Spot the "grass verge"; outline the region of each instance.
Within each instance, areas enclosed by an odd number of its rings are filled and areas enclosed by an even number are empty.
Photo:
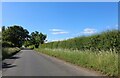
[[[88,50],[84,51],[73,50],[59,49],[50,49],[46,48],[44,49],[38,48],[40,49],[34,49],[37,51],[44,53],[48,55],[53,56],[57,58],[59,58],[66,61],[77,65],[80,66],[96,70],[96,71],[100,71],[100,72],[109,76],[118,76],[118,54],[114,52],[109,52],[105,51],[107,52],[102,51],[96,52],[86,51]]]
[[[20,48],[14,47],[16,48],[12,48],[6,47],[8,48],[2,48],[2,60],[3,60],[10,57],[20,51]]]

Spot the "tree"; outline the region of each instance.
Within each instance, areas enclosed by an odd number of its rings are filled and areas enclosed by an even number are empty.
[[[40,47],[39,46],[39,44],[43,44],[47,36],[43,34],[38,32],[39,31],[34,31],[36,32],[32,32],[31,35],[31,43],[35,45],[36,48]]]
[[[2,26],[2,32],[6,31],[5,30],[5,26]]]
[[[15,26],[11,26],[5,29],[5,27],[3,27],[1,28],[5,31],[2,32],[2,37],[3,41],[6,41],[11,42],[15,45],[13,46],[20,47],[21,47],[23,43],[29,36],[29,34],[28,36],[29,32],[27,30],[20,26],[14,25]]]
[[[31,45],[32,45],[30,41],[31,40],[28,40],[24,41],[24,46],[27,47]]]

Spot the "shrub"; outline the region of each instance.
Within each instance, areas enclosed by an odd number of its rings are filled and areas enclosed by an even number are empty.
[[[34,45],[30,45],[32,46],[28,46],[27,48],[32,49],[34,49]]]
[[[107,51],[111,50],[114,51],[119,52],[120,44],[119,46],[120,42],[119,37],[120,36],[120,32],[117,30],[108,30],[110,31],[103,32],[99,34],[95,34],[90,36],[85,36],[77,37],[70,39],[62,41],[51,42],[43,44],[42,45],[41,47],[46,48],[57,48],[70,49],[77,50],[75,49],[80,50],[88,50],[95,51],[106,50],[104,51],[108,50]]]
[[[4,41],[2,43],[2,47],[14,47],[14,44],[12,42]]]

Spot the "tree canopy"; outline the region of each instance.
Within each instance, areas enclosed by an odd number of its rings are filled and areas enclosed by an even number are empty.
[[[43,44],[47,36],[43,34],[38,32],[39,31],[34,31],[36,32],[32,32],[30,36],[31,36],[30,39],[32,44],[34,44],[37,49],[39,45],[39,44]]]
[[[23,45],[27,46],[31,45],[35,45],[36,48],[39,47],[39,44],[43,44],[47,36],[43,34],[38,32],[39,31],[32,32],[29,36],[29,31],[26,29],[25,29],[21,26],[14,25],[14,26],[7,27],[7,29],[4,25],[2,28],[2,41],[3,45],[2,43],[3,47],[12,46],[17,47],[21,47]]]
[[[24,40],[30,36],[28,35],[29,33],[26,28],[25,30],[23,27],[14,25],[15,26],[7,27],[9,28],[2,27],[3,31],[2,33],[2,37],[3,41],[6,41],[11,42],[15,45],[13,46],[20,47],[21,47],[23,42],[26,41]]]

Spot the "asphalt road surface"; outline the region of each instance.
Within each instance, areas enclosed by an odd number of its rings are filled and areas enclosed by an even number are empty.
[[[44,54],[38,53],[32,50],[29,50],[25,49],[27,50],[22,50],[17,54],[10,58],[3,61],[2,66],[2,75],[5,76],[101,76],[101,75],[95,72],[88,70],[87,69],[72,65],[73,64],[67,63],[66,62]]]

